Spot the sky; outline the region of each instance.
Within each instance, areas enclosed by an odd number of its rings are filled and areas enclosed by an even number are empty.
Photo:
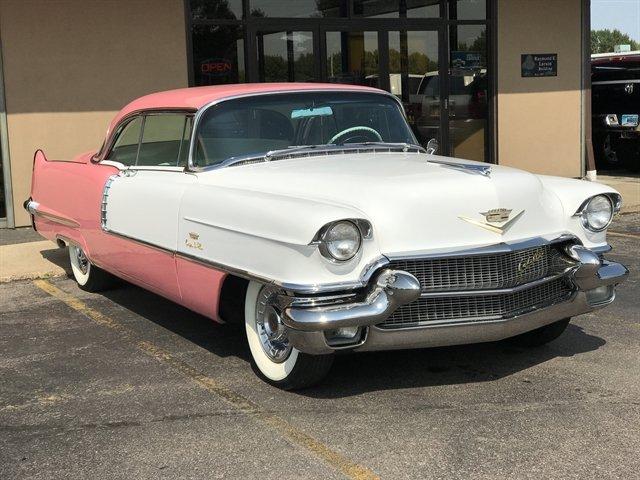
[[[591,27],[593,30],[604,29],[617,29],[627,34],[636,41],[640,41],[640,0],[591,0]]]

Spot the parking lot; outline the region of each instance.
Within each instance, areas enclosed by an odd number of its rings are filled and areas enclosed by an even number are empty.
[[[467,478],[636,478],[640,469],[640,399],[639,214],[621,215],[611,229],[619,233],[609,238],[614,250],[609,257],[626,264],[633,273],[618,291],[618,300],[608,309],[576,318],[562,337],[547,346],[532,350],[516,348],[505,343],[422,350],[346,355],[338,357],[327,380],[319,387],[295,393],[279,391],[260,381],[252,372],[242,328],[221,326],[131,284],[100,294],[85,294],[66,276],[0,284],[0,478]]]

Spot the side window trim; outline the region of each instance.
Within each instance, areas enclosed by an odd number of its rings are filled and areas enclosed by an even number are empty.
[[[114,129],[114,133],[107,139],[108,143],[106,146],[104,156],[96,163],[114,166],[120,170],[136,169],[143,170],[176,171],[184,172],[188,170],[188,166],[182,167],[178,165],[183,142],[181,142],[179,152],[175,166],[137,166],[147,116],[152,115],[183,115],[185,120],[183,127],[183,137],[186,132],[189,119],[194,119],[196,111],[188,110],[179,110],[145,110],[136,112],[122,119],[118,126]],[[117,161],[109,160],[111,154],[115,144],[127,125],[141,116],[142,121],[136,153],[135,164],[129,166]],[[192,121],[187,144],[189,150],[191,147],[191,137],[193,134],[195,121]],[[191,156],[189,151],[187,157]]]

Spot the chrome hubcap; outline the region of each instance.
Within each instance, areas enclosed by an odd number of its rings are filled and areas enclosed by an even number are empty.
[[[289,341],[287,333],[287,327],[282,323],[281,313],[275,304],[277,295],[277,288],[273,287],[264,287],[261,291],[259,297],[256,312],[256,319],[257,331],[263,350],[271,360],[277,363],[283,362],[288,358],[292,348]]]
[[[89,262],[82,249],[78,247],[76,247],[76,256],[79,268],[83,274],[87,274],[89,267]]]

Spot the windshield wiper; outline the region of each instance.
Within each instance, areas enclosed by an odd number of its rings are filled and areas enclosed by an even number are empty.
[[[405,142],[390,142],[372,141],[367,142],[353,142],[341,144],[335,144],[342,147],[357,146],[357,145],[372,146],[378,146],[396,148],[401,148],[406,150],[411,149],[416,149],[422,152],[426,153],[426,150],[422,146]]]

